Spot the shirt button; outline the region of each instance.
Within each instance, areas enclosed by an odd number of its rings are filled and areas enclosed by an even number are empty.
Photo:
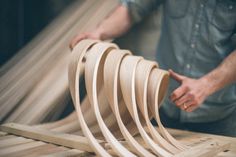
[[[231,6],[230,4],[229,9],[232,10],[233,8],[232,4]]]
[[[191,44],[191,48],[195,48],[195,44]]]
[[[200,4],[200,7],[203,8],[204,6],[204,4]]]
[[[195,24],[195,28],[198,29],[199,28],[199,24]]]
[[[189,69],[191,68],[191,65],[190,64],[186,64],[186,68]]]

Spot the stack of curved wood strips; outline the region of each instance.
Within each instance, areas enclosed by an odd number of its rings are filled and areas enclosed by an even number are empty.
[[[116,155],[121,156],[155,156],[170,157],[187,149],[188,147],[175,140],[167,131],[163,126],[160,120],[158,110],[167,88],[169,76],[167,71],[159,69],[157,63],[143,59],[145,58],[132,55],[130,51],[119,49],[117,45],[110,43],[102,42],[94,40],[82,40],[73,50],[69,67],[69,85],[79,124],[77,132],[81,131],[87,138],[91,147],[98,156],[112,156],[96,139],[102,139],[106,141]],[[85,82],[86,86],[87,96],[81,104],[80,99],[80,74],[84,71]],[[39,126],[42,128],[51,128],[61,127],[65,120],[63,122],[51,123]],[[146,147],[143,147],[133,136],[137,134],[140,134],[145,143]],[[158,132],[150,122],[150,120],[153,116],[156,120],[160,130]],[[128,148],[123,145],[119,140],[122,139],[128,143]],[[66,119],[68,123],[70,121]]]
[[[23,124],[37,124],[58,119],[58,118],[63,111],[70,100],[69,88],[68,87],[67,68],[69,61],[70,50],[68,46],[70,41],[77,33],[81,33],[95,28],[118,4],[117,0],[79,0],[74,3],[60,16],[53,22],[6,64],[0,70],[0,123],[15,122]]]

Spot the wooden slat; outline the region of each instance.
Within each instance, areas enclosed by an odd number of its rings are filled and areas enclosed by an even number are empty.
[[[88,142],[86,138],[81,136],[74,135],[68,134],[58,133],[46,130],[38,129],[31,127],[23,125],[12,123],[8,123],[10,124],[5,124],[1,126],[0,127],[1,130],[12,134],[21,136],[42,141],[51,143],[63,146],[77,149],[90,152],[94,152],[93,151],[90,147]],[[101,144],[103,144],[104,143],[100,140],[97,141]]]
[[[69,156],[72,157],[70,156],[83,157],[91,157],[96,156],[92,153],[86,152],[80,150],[74,149],[69,149],[71,150],[61,151],[57,152],[46,155],[40,156],[43,157],[65,157]]]
[[[40,146],[28,149],[25,151],[18,152],[14,154],[12,154],[12,157],[38,157],[38,156],[45,155],[53,153],[60,151],[64,151],[68,150],[68,148],[54,145],[52,144],[48,144],[44,143],[46,144]]]
[[[0,149],[0,156],[10,156],[10,154],[17,153],[15,152],[26,150],[28,149],[37,147],[46,144],[43,142],[40,141],[36,142],[31,142],[20,145],[18,145],[2,149]]]
[[[31,142],[34,140],[24,138],[22,137],[17,137],[13,138],[9,138],[11,139],[7,138],[3,140],[0,140],[0,149],[8,147],[15,145],[17,145]]]

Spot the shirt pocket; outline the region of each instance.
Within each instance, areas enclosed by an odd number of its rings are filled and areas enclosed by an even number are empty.
[[[181,18],[185,16],[188,8],[189,2],[189,0],[167,0],[165,4],[165,5],[167,12],[168,15],[173,18]]]
[[[212,25],[213,25],[218,29],[222,31],[233,31],[231,30],[235,29],[236,23],[236,2],[234,2],[231,0],[225,0],[223,1],[218,1],[213,12],[213,15],[211,21],[210,21]]]

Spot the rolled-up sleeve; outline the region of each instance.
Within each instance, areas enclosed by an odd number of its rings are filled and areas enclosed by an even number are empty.
[[[146,16],[151,12],[156,9],[161,4],[163,0],[120,0],[121,4],[127,7],[129,11],[130,16],[133,23],[135,23],[139,22]]]

